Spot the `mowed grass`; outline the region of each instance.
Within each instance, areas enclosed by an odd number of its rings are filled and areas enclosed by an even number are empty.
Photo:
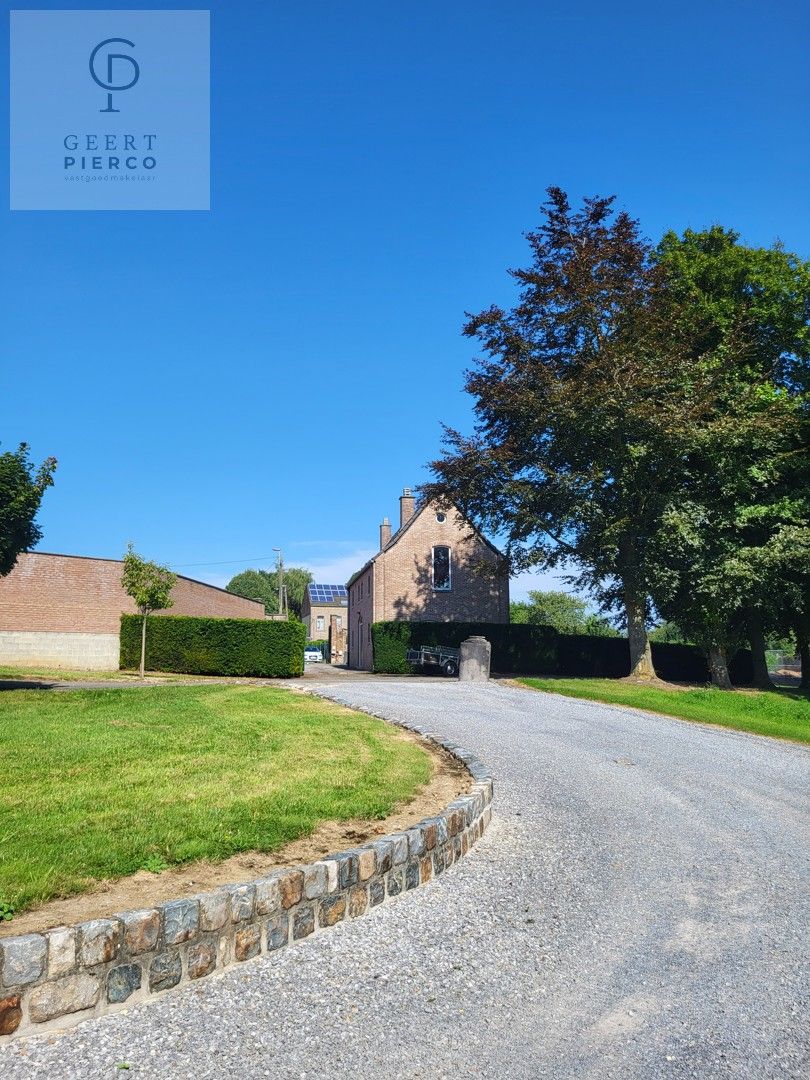
[[[708,688],[667,689],[641,686],[619,680],[578,678],[567,679],[525,678],[518,681],[534,689],[613,704],[626,705],[688,720],[719,725],[739,730],[803,742],[810,742],[810,695],[803,691],[783,688],[772,691],[724,691]]]
[[[0,665],[0,679],[16,680],[15,679],[94,682],[103,680],[108,681],[137,681],[142,685],[139,673],[135,671],[109,670],[81,670],[46,667],[6,666]],[[181,680],[186,681],[196,678],[193,676],[168,674],[148,671],[146,673],[148,679],[157,679],[168,682]],[[197,677],[202,681],[205,677]]]
[[[0,693],[0,900],[20,911],[40,901],[82,892],[100,879],[126,877],[152,860],[175,864],[206,858],[217,861],[246,850],[272,851],[313,831],[321,821],[385,817],[398,801],[412,797],[431,777],[432,763],[425,751],[382,721],[309,696],[275,688],[211,686],[54,692],[20,690]]]

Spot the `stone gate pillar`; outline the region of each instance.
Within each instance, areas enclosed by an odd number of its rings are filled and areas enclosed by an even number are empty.
[[[461,681],[486,681],[490,678],[491,644],[484,636],[472,636],[461,643],[459,677]]]

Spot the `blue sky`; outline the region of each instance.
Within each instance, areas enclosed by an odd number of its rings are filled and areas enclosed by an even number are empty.
[[[779,240],[805,257],[810,256],[808,90],[809,5],[803,2],[581,2],[309,3],[228,1],[212,9],[212,211],[204,212],[3,212],[2,325],[4,368],[0,439],[6,449],[26,439],[37,459],[54,454],[60,467],[41,511],[42,550],[119,557],[130,538],[145,555],[219,584],[280,546],[288,563],[310,565],[318,578],[342,582],[373,550],[381,515],[395,516],[400,488],[419,483],[439,448],[440,422],[468,428],[471,406],[460,385],[475,346],[459,335],[465,312],[513,299],[506,270],[527,258],[522,232],[535,224],[546,186],[557,183],[573,195],[614,193],[654,239],[665,229],[729,224],[755,245]]]

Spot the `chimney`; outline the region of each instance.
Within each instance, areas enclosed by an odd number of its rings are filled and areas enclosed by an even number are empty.
[[[415,507],[415,500],[410,487],[405,487],[400,498],[400,527],[404,526],[413,516]]]
[[[383,550],[391,538],[391,528],[388,517],[384,517],[382,524],[380,526],[380,550]]]

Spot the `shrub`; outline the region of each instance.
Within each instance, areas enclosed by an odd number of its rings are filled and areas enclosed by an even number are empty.
[[[389,621],[372,624],[374,672],[392,674],[409,673],[413,670],[406,660],[407,649],[427,645],[443,645],[456,648],[470,635],[483,635],[492,644],[492,671],[500,673],[586,677],[623,678],[631,673],[627,638],[577,634],[559,634],[553,627],[527,624],[447,623]],[[703,652],[697,646],[652,642],[653,665],[660,678],[675,682],[708,683],[709,673]],[[751,652],[741,650],[729,662],[729,671],[734,685],[749,685],[752,677]]]
[[[301,675],[304,669],[303,653],[306,636],[304,624],[295,622],[160,615],[148,617],[146,666],[149,670],[199,674],[268,677],[291,677]],[[121,668],[137,668],[140,654],[141,615],[121,615],[120,664]]]

